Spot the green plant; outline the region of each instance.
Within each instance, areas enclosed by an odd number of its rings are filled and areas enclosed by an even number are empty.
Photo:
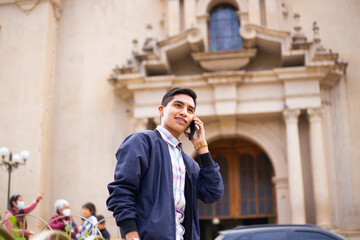
[[[83,240],[86,239],[89,235],[89,233],[86,229],[85,234],[85,238],[84,239],[81,237],[80,236],[79,240]]]
[[[20,223],[20,227],[18,227],[16,223],[17,223],[17,218],[15,216],[11,215],[9,218],[9,220],[12,225],[13,233],[18,240],[25,240],[25,238],[19,234],[17,230],[22,229],[22,223]]]

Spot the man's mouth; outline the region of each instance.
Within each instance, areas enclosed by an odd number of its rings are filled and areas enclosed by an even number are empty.
[[[179,118],[178,117],[174,119],[178,120],[177,121],[182,123],[185,124],[187,123],[185,119]]]

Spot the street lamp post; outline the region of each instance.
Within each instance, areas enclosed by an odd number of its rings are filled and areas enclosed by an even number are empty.
[[[7,207],[9,207],[10,190],[11,178],[11,174],[14,168],[16,168],[20,165],[25,165],[28,158],[30,154],[27,150],[23,150],[20,154],[14,154],[14,155],[10,152],[8,148],[4,147],[0,147],[0,155],[2,159],[0,165],[4,165],[7,169],[8,173],[8,188],[7,203]],[[8,158],[5,157],[8,156]]]

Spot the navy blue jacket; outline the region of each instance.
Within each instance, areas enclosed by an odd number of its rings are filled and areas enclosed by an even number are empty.
[[[127,137],[122,144],[116,154],[117,160],[114,179],[108,186],[110,196],[107,200],[107,208],[112,211],[118,226],[122,229],[125,234],[132,231],[138,231],[142,240],[175,240],[175,212],[173,190],[173,178],[171,160],[167,143],[163,140],[159,132],[156,130],[136,133]],[[183,157],[186,169],[185,199],[186,197],[185,219],[183,224],[185,228],[185,239],[198,240],[200,237],[197,203],[198,198],[206,203],[212,203],[219,200],[223,194],[224,188],[218,165],[212,159],[210,153],[203,154],[199,155],[202,168],[189,156],[183,152]]]

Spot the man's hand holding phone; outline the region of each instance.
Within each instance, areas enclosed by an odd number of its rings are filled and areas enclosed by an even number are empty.
[[[186,132],[185,133],[185,134],[193,144],[198,154],[201,154],[209,152],[206,140],[205,133],[204,125],[203,123],[198,117],[194,116],[193,119],[193,123],[189,125],[190,131],[190,133]],[[194,125],[195,122],[195,127]]]

